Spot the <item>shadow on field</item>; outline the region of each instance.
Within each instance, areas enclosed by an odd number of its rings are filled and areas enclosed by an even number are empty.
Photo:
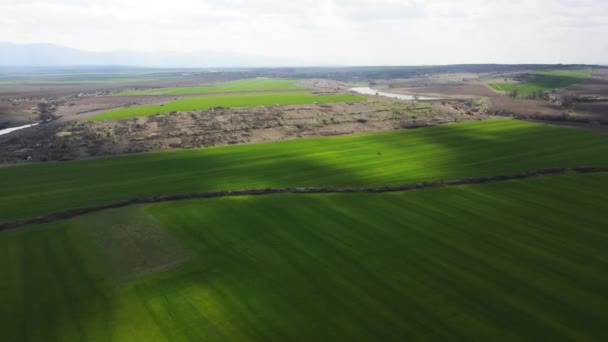
[[[93,205],[99,205],[137,197],[184,193],[199,191],[276,187],[282,186],[339,185],[360,184],[360,180],[355,172],[347,172],[345,169],[314,160],[314,156],[301,155],[273,149],[251,152],[245,149],[229,154],[223,154],[218,150],[196,150],[173,154],[167,153],[121,157],[109,160],[104,159],[42,165],[38,167],[17,167],[0,170],[0,174],[6,181],[3,185],[3,196],[0,200],[0,222],[42,215],[57,211]]]
[[[128,284],[126,288],[103,288],[109,274],[101,256],[93,253],[84,225],[89,218],[30,228],[0,236],[0,273],[7,274],[0,300],[8,310],[0,310],[0,317],[15,333],[3,332],[8,340],[81,339],[113,340],[122,337],[119,332],[143,330],[171,340],[216,336],[219,341],[235,336],[222,336],[227,330],[242,332],[243,339],[265,335],[257,317],[275,317],[278,323],[282,315],[294,315],[286,320],[294,324],[289,332],[276,328],[281,339],[291,339],[285,334],[313,332],[317,326],[339,326],[341,313],[358,320],[353,329],[364,331],[372,318],[359,315],[361,308],[383,308],[389,318],[408,314],[407,306],[396,305],[396,297],[415,308],[416,299],[400,294],[394,283],[377,277],[376,262],[358,263],[359,257],[380,255],[395,241],[409,242],[400,229],[385,231],[384,219],[395,227],[401,227],[399,213],[408,203],[376,202],[372,199],[357,204],[347,201],[335,207],[329,195],[319,202],[314,196],[265,202],[229,200],[172,203],[163,226],[182,243],[197,253],[195,265]],[[608,165],[608,155],[602,152],[605,136],[577,130],[560,129],[514,121],[496,120],[479,129],[479,124],[452,125],[415,130],[372,142],[364,139],[372,146],[358,147],[359,140],[349,142],[353,147],[340,149],[340,153],[349,154],[356,162],[345,165],[335,162],[334,155],[319,159],[319,154],[333,153],[331,142],[313,154],[301,155],[284,148],[251,149],[243,147],[228,155],[219,149],[186,151],[182,154],[164,154],[118,158],[113,164],[91,161],[47,165],[46,181],[31,185],[31,178],[16,178],[6,184],[7,200],[0,199],[0,207],[5,208],[15,198],[12,215],[31,216],[33,207],[39,212],[54,211],[53,207],[82,207],[84,202],[98,204],[140,196],[213,190],[295,186],[345,186],[386,182],[397,183],[456,175],[464,177],[504,174],[550,167],[570,167],[591,164],[598,166]],[[418,254],[394,265],[413,269],[434,269],[411,264],[421,260]],[[119,230],[137,246],[139,231]],[[424,317],[424,322],[434,320],[433,313],[413,311],[412,317]],[[162,212],[165,204],[149,207],[154,216]],[[396,326],[392,331],[417,330],[418,326]],[[419,212],[436,208],[436,201],[429,201]],[[122,237],[118,235],[106,241],[105,247],[116,243]],[[37,168],[14,168],[15,172],[28,173]],[[319,222],[326,219],[332,223],[319,230]],[[159,249],[155,240],[144,247]],[[403,158],[416,149],[414,160]],[[216,326],[217,322],[230,324],[230,329]],[[364,225],[371,228],[355,231],[351,228]],[[324,317],[329,307],[336,316]],[[268,319],[266,327],[273,327],[275,321]],[[422,285],[418,289],[424,294],[428,287]],[[428,152],[428,160],[417,159]],[[399,163],[396,168],[390,168],[392,161]],[[20,249],[14,256],[9,248]],[[27,293],[22,298],[13,293]],[[386,267],[382,258],[377,263]],[[152,239],[163,238],[158,233]]]
[[[435,134],[418,134],[422,144],[432,146],[444,152],[443,158],[430,167],[428,173],[437,175],[436,181],[447,173],[456,174],[467,177],[489,176],[522,172],[528,170],[596,165],[601,166],[608,165],[608,156],[602,153],[603,145],[608,141],[604,135],[584,130],[556,127],[539,124],[532,124],[516,120],[507,120],[511,125],[504,125],[505,121],[501,119],[487,121],[483,129],[478,129],[477,125],[463,124],[426,128],[424,130],[435,130]],[[393,147],[400,148],[399,144],[393,141]]]
[[[525,84],[544,88],[549,89],[562,88],[577,84],[588,78],[586,77],[560,76],[561,75],[546,75],[540,74],[528,80],[526,80]]]
[[[0,199],[0,222],[24,219],[64,210],[105,204],[133,198],[207,191],[249,189],[276,187],[391,185],[423,181],[507,174],[553,167],[605,166],[608,162],[608,155],[602,152],[608,142],[605,135],[571,129],[551,127],[512,120],[492,120],[482,123],[469,123],[441,126],[379,135],[372,140],[367,136],[321,140],[303,140],[270,144],[252,145],[117,157],[113,158],[0,169],[0,177],[3,181],[3,195]]]

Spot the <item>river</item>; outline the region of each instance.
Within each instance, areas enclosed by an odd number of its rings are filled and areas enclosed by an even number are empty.
[[[35,124],[30,124],[21,126],[8,128],[4,129],[0,129],[0,136],[3,135],[19,130],[27,128],[38,125],[40,123],[33,123]]]

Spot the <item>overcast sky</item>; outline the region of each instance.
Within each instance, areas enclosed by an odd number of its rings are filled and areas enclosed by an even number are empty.
[[[315,64],[389,65],[472,63],[608,63],[608,0],[320,0],[0,0],[0,41],[19,43],[52,43],[80,49],[99,51],[122,50],[180,52],[205,50],[243,53],[297,60]]]

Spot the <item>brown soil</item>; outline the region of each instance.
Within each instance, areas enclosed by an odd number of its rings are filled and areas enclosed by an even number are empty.
[[[575,111],[589,114],[598,118],[608,119],[608,101],[599,101],[597,102],[586,102],[574,103],[574,109]]]
[[[15,100],[0,99],[0,129],[34,123],[40,121],[39,118],[37,108],[39,101],[25,99]]]
[[[478,82],[483,79],[488,77],[488,75],[483,73],[445,73],[441,74],[434,74],[422,75],[401,79],[379,80],[375,81],[375,87],[383,90],[387,90],[393,88],[429,87],[439,86],[460,85]]]
[[[454,85],[439,85],[423,87],[419,87],[400,89],[393,89],[395,92],[412,93],[423,95],[428,95],[432,97],[456,96],[459,97],[496,97],[498,94],[483,84],[456,84]]]
[[[4,163],[24,162],[28,160],[39,161],[85,158],[94,156],[232,144],[282,140],[311,137],[382,131],[488,118],[481,107],[472,102],[418,103],[375,97],[371,97],[369,101],[325,104],[206,110],[137,118],[124,120],[84,122],[78,121],[54,122],[0,136],[0,161]]]
[[[3,84],[0,88],[0,99],[15,98],[47,98],[68,96],[78,94],[102,93],[123,91],[133,89],[141,89],[184,86],[193,86],[202,84],[229,80],[230,78],[211,75],[199,76],[201,77],[183,78],[167,79],[136,82],[114,83],[47,83],[49,84],[39,83]]]
[[[587,80],[581,84],[568,88],[568,92],[577,95],[589,96],[608,97],[608,69],[596,69],[591,77]]]

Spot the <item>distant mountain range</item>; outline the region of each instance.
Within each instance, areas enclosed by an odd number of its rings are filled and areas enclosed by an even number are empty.
[[[4,43],[0,42],[0,66],[81,66],[85,65],[106,66],[172,67],[176,68],[201,67],[254,67],[277,66],[296,66],[302,64],[294,61],[258,56],[233,53],[207,52],[185,53],[178,54],[134,52],[128,51],[96,52],[80,50],[52,44],[24,44]]]

